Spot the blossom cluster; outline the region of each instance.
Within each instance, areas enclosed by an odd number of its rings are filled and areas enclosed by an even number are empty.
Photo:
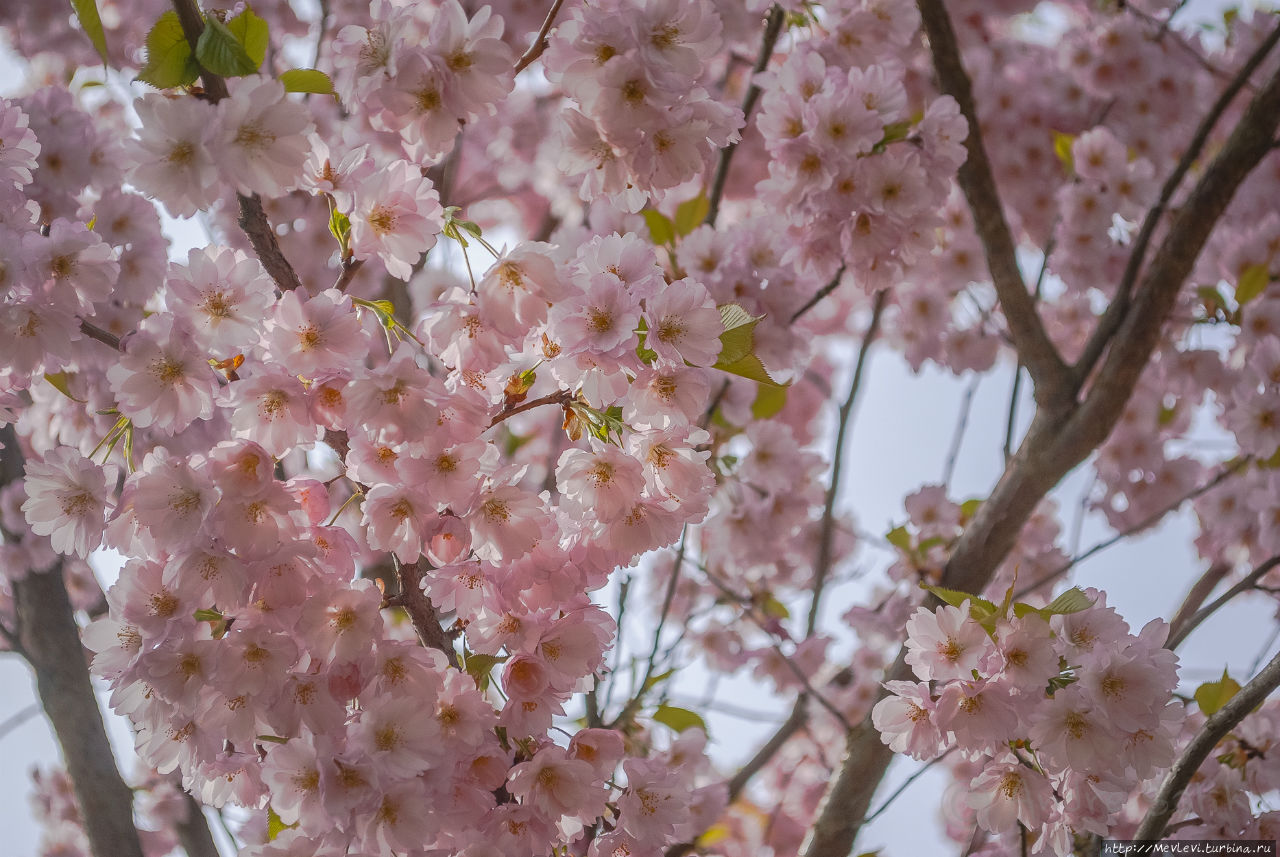
[[[1072,612],[1025,610],[1006,616],[990,615],[987,628],[972,615],[973,603],[918,610],[907,623],[907,660],[919,682],[889,681],[890,694],[872,711],[872,720],[889,748],[917,759],[932,759],[955,748],[978,769],[969,785],[968,802],[981,829],[1000,835],[1021,825],[1037,838],[1036,853],[1072,854],[1074,831],[1107,835],[1111,816],[1121,808],[1131,788],[1171,764],[1183,717],[1182,705],[1170,698],[1177,684],[1177,656],[1163,647],[1168,628],[1162,620],[1152,620],[1136,636],[1097,590],[1089,590],[1090,607]]]

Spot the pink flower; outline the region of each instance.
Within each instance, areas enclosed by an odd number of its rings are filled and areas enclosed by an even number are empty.
[[[52,302],[73,312],[91,313],[95,304],[106,300],[111,294],[120,271],[114,249],[83,224],[60,219],[53,220],[47,237],[37,232],[28,232],[23,236],[22,247],[27,260],[27,274],[34,282],[41,283]]]
[[[210,418],[213,414],[215,383],[213,372],[205,358],[191,348],[192,331],[179,324],[169,314],[159,314],[143,321],[137,334],[127,339],[119,362],[107,369],[107,376],[122,413],[138,427],[151,427],[170,435],[187,427],[193,420]]]
[[[567,450],[561,455],[556,468],[556,484],[561,496],[561,507],[578,516],[587,516],[606,524],[624,515],[639,499],[644,486],[644,478],[640,462],[615,446],[594,441],[592,451],[577,449]]]
[[[702,285],[692,280],[685,279],[673,282],[657,294],[647,299],[644,315],[648,327],[645,339],[645,347],[655,352],[659,361],[680,365],[687,362],[697,366],[711,366],[721,351],[720,335],[725,329],[715,303]]]
[[[261,334],[263,320],[274,302],[274,284],[257,258],[231,248],[212,245],[189,251],[187,265],[172,265],[165,283],[166,299],[173,311],[189,321],[199,343],[219,357],[231,357],[255,343]]]
[[[32,181],[32,171],[36,166],[41,147],[34,133],[28,128],[29,118],[17,105],[0,98],[0,182],[26,185]]]
[[[945,748],[943,736],[933,718],[936,707],[927,684],[893,680],[884,686],[893,694],[879,701],[872,710],[872,723],[881,734],[881,740],[896,753],[905,753],[918,760],[935,759]]]
[[[993,833],[1001,833],[1012,828],[1018,822],[1033,831],[1042,824],[1053,801],[1052,789],[1046,777],[1037,770],[1023,765],[1007,755],[988,763],[980,775],[971,781],[966,799],[967,804],[977,811],[977,821],[982,828]]]
[[[348,296],[332,288],[311,297],[297,291],[286,292],[276,305],[274,315],[266,321],[266,337],[269,354],[291,372],[305,376],[313,376],[324,370],[348,369],[362,364],[364,356],[368,353],[368,340]]]
[[[1010,701],[1005,688],[996,683],[984,681],[956,681],[946,685],[942,690],[936,704],[935,721],[941,731],[952,733],[955,743],[972,754],[990,752],[1014,739],[1019,725],[1019,712]]]
[[[626,347],[634,347],[635,333],[641,314],[638,300],[627,290],[616,276],[600,274],[591,276],[589,288],[583,293],[557,304],[551,309],[549,325],[552,337],[570,354],[579,351],[589,351],[601,354],[608,354]]]
[[[983,628],[969,618],[970,601],[966,601],[959,607],[944,605],[932,613],[923,607],[917,610],[907,624],[907,650],[906,661],[921,680],[971,679],[973,670],[977,669],[993,648],[992,641]]]
[[[129,175],[130,182],[145,194],[160,201],[173,217],[189,217],[198,211],[209,208],[217,199],[222,188],[222,179],[214,159],[215,136],[219,130],[216,108],[205,100],[193,97],[148,93],[133,103],[141,123],[137,138],[125,142],[125,155],[132,165]]]
[[[421,255],[435,245],[437,236],[444,227],[443,210],[430,180],[424,177],[417,166],[407,161],[397,160],[356,185],[354,196],[354,210],[351,217],[351,248],[356,257],[361,259],[376,255],[382,260],[389,274],[407,281]]]
[[[524,802],[554,819],[568,815],[584,820],[593,820],[603,813],[607,792],[589,763],[569,757],[563,748],[550,744],[538,751],[531,760],[513,766],[508,781],[508,790]]]
[[[101,542],[105,524],[105,512],[114,506],[109,486],[114,487],[114,467],[105,468],[96,466],[71,447],[59,447],[46,454],[43,461],[27,461],[25,468],[25,488],[28,498],[21,506],[27,522],[36,534],[50,537],[54,550],[61,554],[72,554],[86,558]]]
[[[430,522],[434,519],[434,507],[420,485],[376,485],[368,492],[363,503],[363,523],[366,528],[368,545],[374,549],[392,551],[403,563],[413,563],[419,558]]]
[[[226,401],[234,408],[231,418],[231,424],[236,436],[255,440],[274,456],[281,457],[296,445],[311,443],[319,439],[320,429],[312,420],[305,389],[298,378],[275,366],[267,365],[251,377],[234,382]]]
[[[407,778],[427,770],[444,749],[440,742],[439,728],[434,719],[422,716],[422,701],[411,697],[397,697],[383,695],[362,701],[362,712],[349,733],[348,746],[363,751],[377,768],[394,778]]]
[[[307,136],[312,127],[306,111],[300,104],[287,99],[284,85],[277,80],[258,75],[235,80],[230,97],[222,99],[217,106],[219,130],[212,150],[223,175],[243,194],[279,195],[298,185],[308,151]]]
[[[538,496],[512,485],[504,486],[498,485],[482,492],[475,510],[469,517],[473,539],[473,550],[478,558],[495,563],[508,562],[527,554],[542,536],[542,529],[547,518],[543,504]]]

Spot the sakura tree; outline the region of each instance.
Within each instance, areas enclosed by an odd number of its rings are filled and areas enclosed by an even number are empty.
[[[248,857],[846,855],[877,808],[871,800],[895,754],[944,766],[954,783],[939,809],[962,854],[1090,854],[1103,838],[1275,839],[1280,785],[1280,660],[1197,686],[1179,674],[1178,646],[1210,615],[1236,597],[1273,598],[1280,577],[1280,75],[1280,26],[1271,11],[1229,12],[1210,28],[1185,27],[1187,0],[782,0],[324,0],[201,8],[195,0],[8,0],[0,16],[24,91],[0,102],[0,528],[0,640],[31,665],[66,764],[35,779],[47,855],[216,857],[214,811]],[[886,513],[902,525],[870,534],[846,511],[845,444],[872,350],[972,378],[1015,367],[1002,474],[981,498],[925,483]],[[1070,585],[1078,553],[1051,490],[1082,469],[1093,482],[1090,505],[1122,541],[1191,504],[1203,571],[1174,615],[1133,627],[1098,588]],[[750,675],[791,710],[737,771],[708,756],[705,717],[669,693],[683,669]],[[133,731],[136,759],[120,765],[108,743],[90,675]],[[1231,443],[1210,454],[1183,443],[1207,423]],[[1035,411],[1024,433],[1015,412],[1025,383]],[[832,604],[858,572],[866,598]]]

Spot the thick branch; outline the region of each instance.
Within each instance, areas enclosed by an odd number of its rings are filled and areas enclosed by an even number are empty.
[[[184,792],[184,800],[187,810],[186,818],[176,824],[176,830],[180,844],[188,857],[220,857],[207,820],[200,804],[191,794]]]
[[[421,586],[422,572],[419,563],[400,564],[397,560],[396,564],[400,586],[400,602],[408,614],[421,642],[427,647],[436,649],[444,653],[451,665],[458,669],[457,656],[452,642],[445,633],[433,604],[422,590]]]
[[[880,290],[875,295],[871,317],[858,354],[848,395],[840,407],[838,415],[838,425],[834,447],[831,480],[826,494],[823,514],[820,525],[819,541],[813,576],[813,594],[806,624],[806,637],[812,636],[816,628],[821,598],[832,563],[835,528],[835,504],[839,489],[846,435],[853,407],[860,389],[862,376],[871,345],[876,337],[888,290]]]
[[[744,123],[749,123],[752,111],[761,94],[761,89],[754,81],[755,76],[764,71],[768,65],[785,19],[785,14],[780,6],[774,5],[770,11],[766,21],[760,50],[749,80],[749,84],[742,105]],[[710,188],[708,213],[704,222],[709,225],[715,224],[727,179],[732,158],[739,144],[735,142],[729,144],[721,150],[716,172]]]
[[[240,214],[238,224],[248,237],[255,252],[278,288],[286,292],[301,287],[301,281],[280,248],[274,231],[267,218],[260,198],[256,193],[248,196],[237,193]],[[172,0],[172,5],[179,19],[184,33],[194,55],[204,23],[196,0]],[[205,92],[211,102],[215,103],[228,95],[226,84],[220,76],[202,68],[201,77]]]
[[[1136,840],[1156,840],[1162,837],[1183,793],[1200,766],[1224,736],[1242,720],[1274,690],[1280,686],[1280,653],[1265,668],[1239,691],[1220,709],[1208,718],[1201,730],[1190,742],[1168,773],[1152,806],[1133,837]]]
[[[39,697],[58,739],[82,814],[83,826],[95,857],[142,857],[141,843],[133,823],[132,792],[120,776],[90,680],[84,651],[63,577],[61,562],[46,572],[34,572],[12,584],[21,652],[35,673]],[[11,424],[0,428],[0,484],[6,485],[23,478],[24,466],[16,432]]]
[[[1035,384],[1036,401],[1042,405],[1062,402],[1070,396],[1069,370],[1047,335],[1017,264],[1014,241],[1005,217],[981,135],[970,80],[963,66],[954,30],[942,0],[917,0],[931,50],[940,90],[956,99],[969,127],[966,142],[969,157],[959,170],[958,181],[972,212],[977,233],[983,245],[988,267],[1020,361],[1025,365]]]

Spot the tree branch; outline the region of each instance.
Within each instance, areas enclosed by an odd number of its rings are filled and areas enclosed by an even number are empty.
[[[748,87],[742,105],[745,131],[753,109],[761,94],[761,89],[754,81],[754,77],[765,70],[771,57],[785,19],[785,13],[779,5],[774,5],[771,9],[765,23],[761,46],[757,59],[752,69]],[[704,223],[708,225],[714,225],[717,218],[732,158],[739,144],[734,141],[721,150],[717,167],[708,196],[709,206]]]
[[[981,135],[970,80],[963,66],[955,33],[942,0],[917,0],[929,43],[940,90],[956,99],[969,127],[966,142],[968,157],[958,172],[958,181],[972,212],[977,233],[983,245],[988,267],[1019,358],[1035,382],[1035,397],[1038,404],[1060,406],[1069,400],[1072,393],[1069,370],[1047,335],[1018,267],[1013,238],[1005,218]]]
[[[531,45],[515,64],[514,73],[518,74],[540,57],[548,45],[548,35],[563,4],[564,0],[554,0],[552,5],[540,29]]]
[[[133,821],[132,793],[120,775],[90,681],[85,655],[62,573],[61,561],[47,571],[30,573],[12,585],[21,651],[35,673],[39,697],[58,738],[81,811],[84,829],[95,857],[142,857],[141,843]],[[24,477],[24,465],[17,435],[13,425],[0,426],[0,485],[12,484]]]
[[[427,647],[436,649],[444,653],[451,666],[459,668],[456,652],[450,639],[445,633],[433,604],[422,590],[421,583],[423,573],[418,562],[403,564],[392,554],[392,558],[400,585],[400,604],[408,613],[421,642]]]
[[[301,287],[301,281],[280,248],[274,231],[267,218],[258,194],[246,195],[237,193],[239,208],[239,225],[248,237],[255,252],[278,288],[286,292]],[[204,28],[204,22],[195,0],[171,0],[194,57],[199,38]],[[213,104],[228,96],[226,84],[220,76],[202,68],[201,77],[206,95]]]
[[[121,343],[120,338],[109,332],[83,319],[80,319],[80,329],[82,333],[90,338],[100,342],[117,351],[121,349]]]
[[[860,389],[863,372],[870,348],[878,332],[880,320],[887,298],[887,288],[875,293],[871,317],[858,354],[849,391],[838,413],[838,425],[834,447],[831,479],[826,495],[823,515],[821,519],[818,549],[814,567],[811,603],[806,624],[806,638],[814,635],[820,607],[820,602],[833,559],[833,548],[835,525],[834,509],[840,483],[846,435],[853,407]]]
[[[1280,686],[1280,654],[1277,654],[1263,670],[1228,700],[1224,706],[1208,718],[1202,728],[1190,742],[1167,775],[1148,813],[1133,836],[1135,840],[1153,841],[1162,837],[1185,789],[1205,759],[1223,737],[1242,720],[1274,690]]]
[[[187,811],[186,817],[175,825],[180,845],[189,857],[220,857],[207,820],[201,805],[191,794],[184,791],[183,796]],[[178,788],[182,788],[179,781]]]
[[[573,393],[567,390],[558,390],[557,392],[504,409],[493,417],[488,427],[491,428],[511,417],[529,410],[545,405],[551,404],[566,405],[573,399]]]

